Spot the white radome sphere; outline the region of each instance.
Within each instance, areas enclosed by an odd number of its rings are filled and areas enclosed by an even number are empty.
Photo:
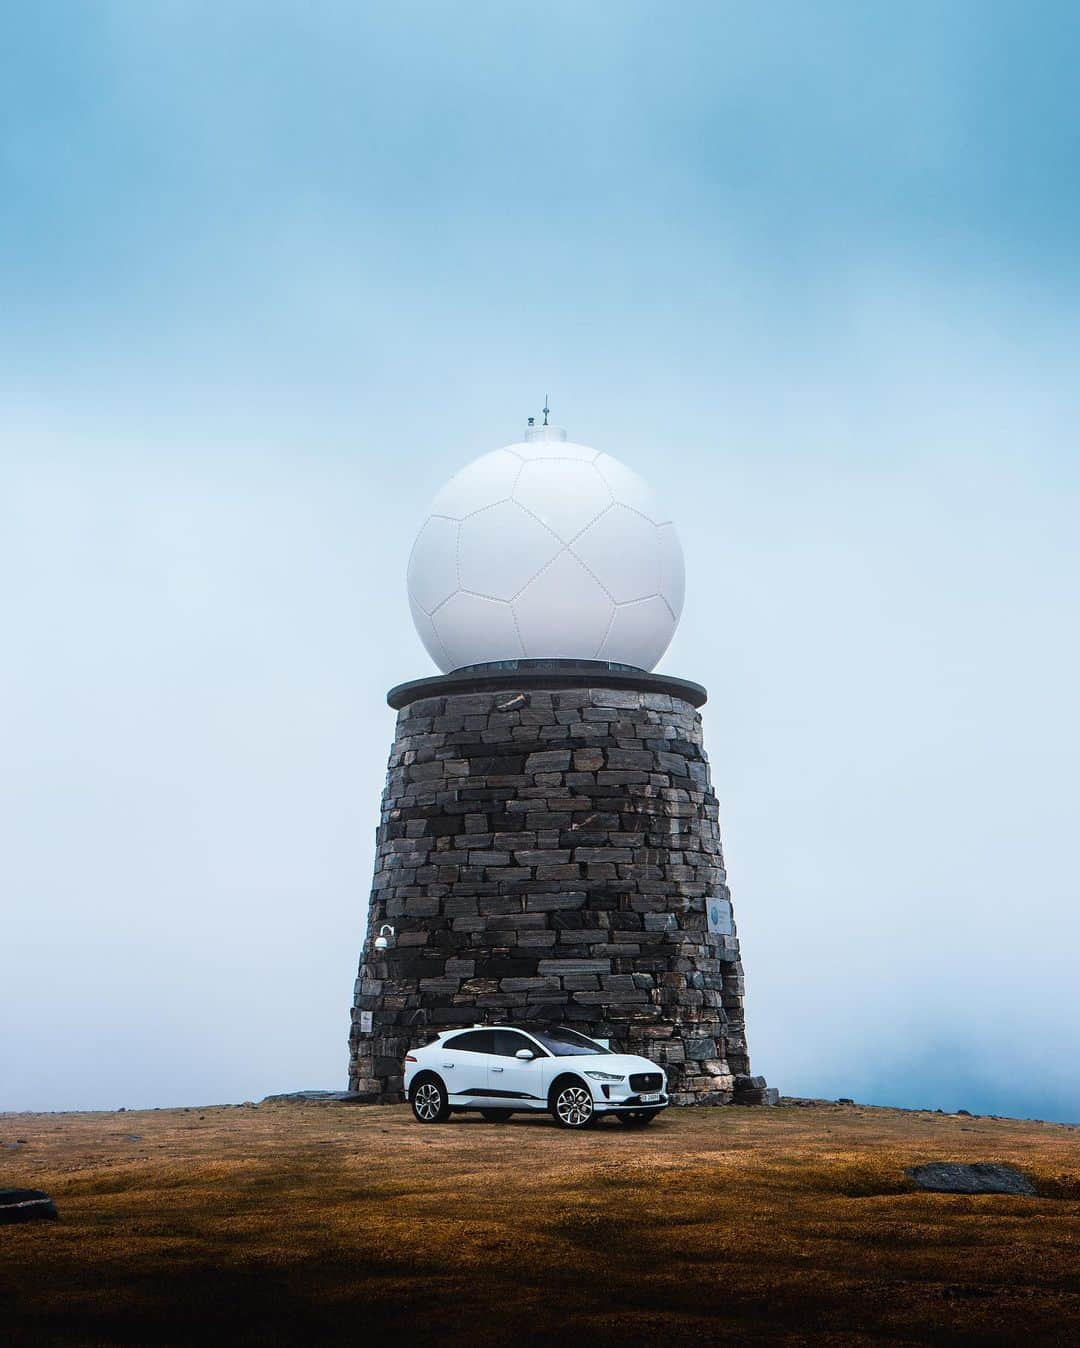
[[[485,454],[461,470],[437,494],[415,540],[408,565],[408,591],[413,619],[424,646],[443,672],[485,662],[525,658],[598,659],[652,670],[669,645],[681,615],[684,595],[684,557],[674,525],[645,481],[609,454],[570,441],[554,426],[528,430],[526,440]]]

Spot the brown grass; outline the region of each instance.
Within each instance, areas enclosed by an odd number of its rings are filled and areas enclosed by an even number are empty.
[[[492,1126],[463,1115],[438,1128],[415,1125],[406,1109],[284,1104],[135,1113],[0,1116],[0,1185],[44,1187],[57,1201],[62,1221],[0,1228],[0,1342],[15,1344],[398,1344],[541,1345],[569,1336],[586,1345],[814,1343],[1080,1343],[1080,1130],[1059,1126],[837,1106],[670,1111],[645,1133],[625,1132],[612,1123],[586,1134],[565,1134],[539,1118]],[[1034,1177],[1038,1199],[916,1194],[903,1178],[904,1167],[931,1159],[1008,1161]]]

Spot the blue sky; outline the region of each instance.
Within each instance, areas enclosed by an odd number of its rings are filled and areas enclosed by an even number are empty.
[[[5,15],[0,93],[0,590],[8,640],[0,671],[0,882],[6,975],[0,985],[0,1109],[201,1103],[343,1080],[350,989],[364,923],[376,811],[392,724],[384,689],[430,669],[404,602],[404,561],[429,497],[470,456],[515,438],[546,392],[574,437],[625,458],[671,499],[688,558],[687,609],[664,667],[710,687],[706,724],[745,956],[753,1062],[786,1092],[1080,1119],[1076,812],[1078,297],[1080,16],[1068,5],[442,5],[41,3]]]

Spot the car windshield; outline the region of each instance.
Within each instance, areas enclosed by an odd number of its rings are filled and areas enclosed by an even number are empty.
[[[598,1043],[577,1032],[563,1028],[555,1028],[533,1029],[528,1032],[555,1056],[565,1056],[605,1054],[609,1051]]]

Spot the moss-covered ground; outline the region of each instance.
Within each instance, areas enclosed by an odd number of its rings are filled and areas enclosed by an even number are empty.
[[[1080,1344],[1080,1128],[819,1103],[766,1109],[670,1110],[645,1132],[624,1131],[613,1122],[581,1135],[558,1131],[546,1117],[493,1125],[465,1115],[433,1128],[416,1125],[407,1109],[286,1103],[139,1112],[0,1116],[0,1187],[42,1187],[57,1200],[61,1221],[0,1227],[0,1342],[15,1345],[297,1344],[640,1345],[800,1343]],[[915,1193],[904,1167],[934,1159],[1011,1162],[1034,1179],[1039,1198]]]

